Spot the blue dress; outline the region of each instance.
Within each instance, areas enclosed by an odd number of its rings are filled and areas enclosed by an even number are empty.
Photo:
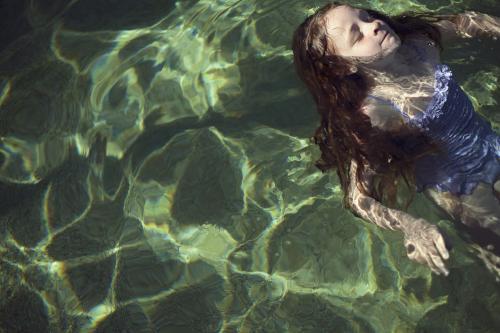
[[[395,107],[403,116],[407,125],[418,127],[430,137],[441,143],[442,152],[424,156],[416,161],[415,166],[416,185],[419,192],[429,188],[450,192],[456,195],[471,194],[479,182],[493,184],[500,175],[500,136],[494,132],[490,124],[477,113],[468,97],[453,78],[452,72],[448,66],[443,64],[436,65],[434,94],[426,110],[411,118],[405,113]]]

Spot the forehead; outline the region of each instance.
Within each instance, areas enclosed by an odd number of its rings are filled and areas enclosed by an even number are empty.
[[[354,18],[358,17],[359,13],[359,9],[354,8],[347,5],[343,5],[334,8],[327,12],[324,18],[327,31],[330,37],[334,38],[342,35],[348,27],[348,25]]]

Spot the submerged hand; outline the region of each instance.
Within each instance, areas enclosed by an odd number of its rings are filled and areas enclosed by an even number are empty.
[[[472,36],[476,36],[482,33],[490,34],[490,35],[498,37],[500,34],[500,18],[477,12],[469,11],[464,13],[457,16],[457,23],[461,32],[467,35]]]
[[[407,250],[407,254],[410,259],[429,266],[434,273],[448,275],[449,273],[445,266],[444,261],[449,258],[449,254],[446,248],[444,240],[440,232],[437,227],[422,219],[416,219],[410,223],[404,232],[404,244]]]

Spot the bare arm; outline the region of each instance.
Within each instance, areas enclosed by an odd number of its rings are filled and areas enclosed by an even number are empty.
[[[448,271],[445,266],[443,260],[448,259],[449,255],[445,245],[444,240],[437,227],[429,223],[423,219],[416,218],[406,212],[386,207],[376,200],[369,196],[364,194],[359,190],[356,176],[357,164],[353,161],[351,161],[350,176],[351,180],[349,190],[349,205],[352,212],[363,219],[386,229],[399,230],[403,232],[405,240],[405,245],[407,252],[409,258],[418,262],[429,266],[434,273],[448,275]],[[373,175],[365,174],[363,181],[368,188],[372,187]]]
[[[500,35],[500,18],[485,14],[472,11],[468,11],[463,13],[454,15],[447,18],[436,23],[436,25],[440,31],[444,41],[458,37],[463,37],[468,38],[472,37],[489,36],[497,39]]]

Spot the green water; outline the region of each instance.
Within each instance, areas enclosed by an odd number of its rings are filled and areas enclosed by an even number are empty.
[[[1,30],[0,73],[0,332],[381,332],[500,332],[500,284],[479,258],[478,248],[468,245],[458,231],[421,197],[410,210],[439,225],[452,243],[449,277],[437,276],[406,258],[401,234],[380,229],[352,216],[341,204],[342,194],[334,174],[323,175],[312,165],[319,153],[309,139],[318,121],[312,101],[291,67],[290,37],[295,27],[323,1],[270,1],[248,0],[219,1],[7,0],[0,3]],[[442,55],[479,111],[497,127],[500,123],[498,41],[467,40],[452,46]],[[473,9],[500,16],[499,1],[371,1],[353,2],[393,13],[409,9],[429,9],[450,12]]]

